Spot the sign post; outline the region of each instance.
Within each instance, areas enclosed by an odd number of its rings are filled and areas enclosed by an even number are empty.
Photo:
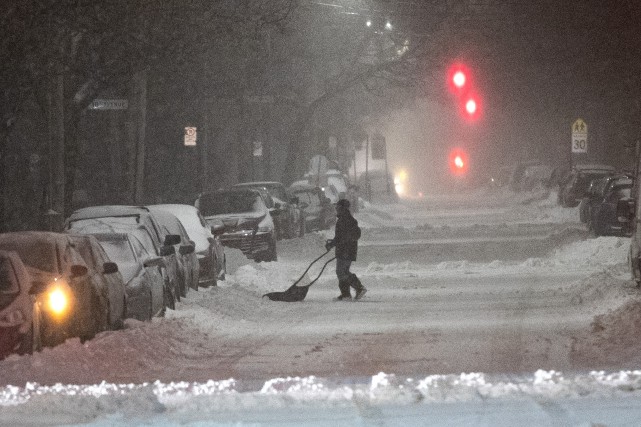
[[[587,143],[588,133],[588,128],[586,123],[579,117],[572,125],[571,132],[572,132],[571,143],[571,153],[587,153],[588,149]]]

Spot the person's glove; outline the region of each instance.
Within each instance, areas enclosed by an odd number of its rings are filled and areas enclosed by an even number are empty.
[[[328,251],[334,246],[333,241],[334,240],[327,240],[325,244],[325,248],[327,252]]]

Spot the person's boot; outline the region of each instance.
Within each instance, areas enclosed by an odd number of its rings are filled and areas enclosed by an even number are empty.
[[[350,284],[345,281],[339,281],[339,288],[341,292],[341,293],[338,297],[334,298],[334,301],[351,301],[352,299],[350,291]]]
[[[365,294],[367,290],[362,284],[360,280],[356,275],[352,273],[350,277],[349,285],[354,288],[356,292],[355,297],[354,299],[357,300],[361,299]]]

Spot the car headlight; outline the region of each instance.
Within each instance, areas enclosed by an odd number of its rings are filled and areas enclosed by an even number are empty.
[[[271,226],[267,225],[262,225],[258,227],[258,232],[270,232],[272,230]]]
[[[61,283],[54,283],[47,291],[45,297],[46,308],[55,315],[60,316],[67,312],[69,308],[71,299],[69,288]]]

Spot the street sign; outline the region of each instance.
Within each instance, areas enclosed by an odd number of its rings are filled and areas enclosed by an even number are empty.
[[[187,146],[196,146],[197,136],[197,128],[195,127],[185,127],[184,138],[184,145]]]
[[[124,110],[128,109],[128,99],[94,99],[88,107],[89,109],[98,110]]]
[[[255,141],[253,141],[253,156],[256,157],[261,157],[263,154],[263,145],[261,141],[257,140]]]
[[[587,153],[587,148],[588,128],[586,123],[579,117],[572,125],[571,132],[572,132],[571,145],[571,153]]]

